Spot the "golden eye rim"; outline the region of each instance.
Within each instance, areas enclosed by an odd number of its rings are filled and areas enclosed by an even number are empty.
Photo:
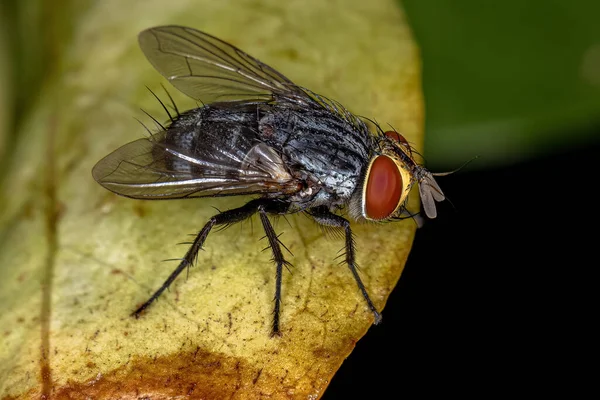
[[[374,155],[370,160],[364,176],[362,187],[361,200],[361,215],[366,221],[380,222],[390,220],[401,213],[403,205],[405,204],[414,182],[414,177],[410,169],[392,152],[385,152],[383,153]],[[402,187],[400,196],[397,204],[393,211],[386,217],[382,218],[372,218],[367,215],[367,189],[372,168],[376,160],[383,156],[391,160],[399,171]]]

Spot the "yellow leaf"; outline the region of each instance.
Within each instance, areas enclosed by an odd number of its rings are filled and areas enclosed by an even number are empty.
[[[423,116],[418,51],[398,3],[390,0],[307,1],[122,1],[110,0],[81,10],[58,75],[46,84],[41,99],[22,126],[7,177],[2,188],[0,271],[0,395],[17,398],[39,398],[41,394],[59,398],[167,398],[182,396],[213,399],[230,398],[319,398],[337,369],[374,321],[347,267],[335,259],[344,242],[339,237],[326,238],[316,224],[301,214],[276,221],[275,229],[294,256],[285,255],[294,266],[283,274],[282,337],[269,337],[276,275],[268,252],[259,251],[266,246],[259,221],[247,222],[211,234],[186,280],[185,274],[138,320],[129,314],[162,283],[176,265],[161,260],[181,257],[187,248],[175,245],[197,232],[218,208],[222,210],[243,204],[248,198],[218,198],[156,202],[131,200],[109,193],[91,178],[91,168],[102,156],[145,133],[134,117],[144,119],[139,107],[162,120],[167,118],[145,85],[160,93],[161,78],[137,48],[137,34],[145,28],[163,24],[180,24],[206,31],[235,45],[277,69],[298,84],[341,102],[355,113],[394,127],[420,148]],[[376,306],[381,309],[402,272],[416,228],[411,220],[387,224],[353,224],[361,276]],[[169,88],[180,108],[192,107],[196,104]]]

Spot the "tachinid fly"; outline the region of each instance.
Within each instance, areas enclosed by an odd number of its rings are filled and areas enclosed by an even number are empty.
[[[205,33],[187,27],[163,26],[145,30],[138,36],[141,48],[152,65],[180,91],[205,105],[174,116],[168,126],[151,136],[127,144],[102,159],[93,169],[93,176],[98,183],[115,194],[138,199],[169,199],[212,196],[255,195],[244,206],[218,213],[205,224],[178,266],[159,289],[132,314],[137,317],[168,288],[178,275],[192,264],[212,228],[242,221],[258,213],[276,264],[275,300],[272,334],[280,334],[280,318],[282,270],[287,263],[281,250],[281,245],[268,216],[303,212],[319,224],[345,230],[345,260],[377,324],[381,318],[357,272],[353,238],[349,220],[337,214],[345,208],[352,219],[378,221],[411,217],[404,207],[413,185],[418,185],[424,212],[430,218],[436,218],[436,202],[444,201],[444,196],[431,173],[415,161],[412,149],[402,135],[392,131],[384,132],[378,125],[372,133],[364,121],[351,113],[338,103],[296,85],[280,73],[233,46]]]

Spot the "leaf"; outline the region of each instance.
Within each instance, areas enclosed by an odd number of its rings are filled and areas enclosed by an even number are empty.
[[[282,337],[270,338],[275,274],[256,219],[210,235],[195,267],[182,277],[138,321],[129,315],[169,274],[175,265],[160,260],[181,257],[186,247],[175,245],[197,231],[216,211],[244,203],[244,198],[154,202],[121,198],[104,190],[91,178],[91,168],[99,159],[122,144],[143,136],[144,130],[132,117],[143,118],[138,106],[161,119],[167,119],[145,85],[158,92],[161,80],[137,47],[136,33],[148,27],[167,23],[191,26],[211,33],[239,47],[277,69],[297,83],[339,101],[353,111],[392,125],[420,148],[423,117],[418,54],[401,10],[394,1],[344,1],[343,6],[316,0],[300,2],[261,1],[232,4],[205,0],[163,2],[105,1],[81,10],[58,74],[46,83],[40,100],[21,127],[1,193],[0,280],[0,391],[4,398],[38,398],[42,395],[63,398],[167,398],[185,396],[204,398],[319,398],[337,369],[374,321],[347,267],[334,260],[344,241],[335,235],[325,239],[322,231],[306,217],[297,214],[277,221],[275,229],[294,256],[285,255],[294,266],[283,274]],[[408,221],[402,223],[353,225],[362,277],[376,306],[381,309],[399,278],[414,236],[415,223]],[[181,108],[196,106],[169,88]]]

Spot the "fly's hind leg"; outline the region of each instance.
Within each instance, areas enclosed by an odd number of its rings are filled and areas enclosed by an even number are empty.
[[[161,286],[148,300],[131,314],[137,318],[146,309],[169,287],[182,271],[191,266],[194,262],[199,251],[202,247],[208,235],[213,227],[219,225],[228,225],[242,221],[250,217],[260,209],[265,201],[261,199],[257,199],[249,202],[243,206],[238,208],[222,212],[212,217],[204,226],[197,235],[191,246],[175,270],[170,275],[167,279]]]
[[[335,214],[331,213],[327,207],[321,206],[309,210],[308,213],[316,222],[322,225],[340,228],[343,228],[345,232],[345,260],[369,308],[374,316],[374,324],[380,324],[382,317],[372,302],[364,285],[358,273],[355,256],[354,241],[349,221],[342,217]]]

